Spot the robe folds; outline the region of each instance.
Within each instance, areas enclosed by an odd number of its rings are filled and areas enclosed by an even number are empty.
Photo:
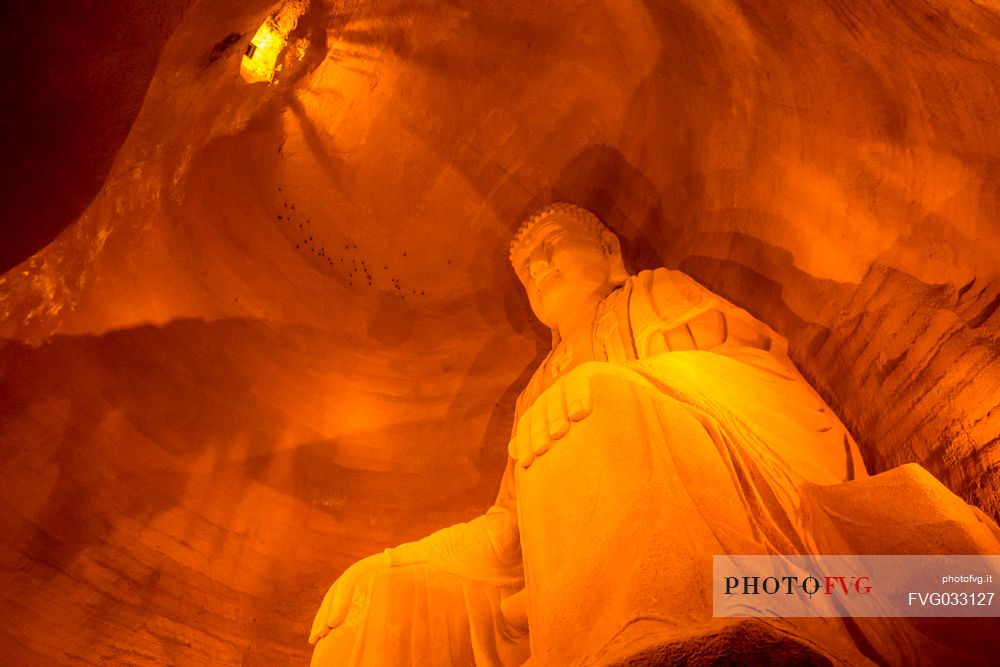
[[[593,410],[526,467],[510,459],[496,503],[486,514],[386,552],[386,567],[374,571],[356,588],[349,617],[317,644],[313,665],[546,665],[615,665],[646,654],[667,665],[735,647],[779,651],[810,664],[988,664],[1000,641],[962,619],[720,618],[712,617],[712,556],[716,554],[1000,554],[1000,531],[992,520],[959,499],[919,466],[911,464],[869,477],[848,430],[789,361],[783,339],[764,324],[677,271],[660,269],[635,275],[602,302],[592,332],[595,359],[565,371],[566,377],[588,390]],[[543,363],[518,400],[515,426],[561,387],[542,374],[563,372]]]

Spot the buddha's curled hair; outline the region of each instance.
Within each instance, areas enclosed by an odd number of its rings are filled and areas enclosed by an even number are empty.
[[[561,202],[548,205],[532,215],[520,225],[510,245],[509,257],[512,263],[515,252],[519,250],[522,245],[536,226],[553,215],[562,215],[567,216],[579,223],[598,240],[607,228],[593,212],[573,204]]]

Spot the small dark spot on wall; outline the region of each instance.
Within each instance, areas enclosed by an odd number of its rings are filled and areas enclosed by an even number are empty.
[[[216,62],[222,55],[242,38],[241,33],[232,32],[213,46],[213,47],[207,58],[206,67],[210,66]]]

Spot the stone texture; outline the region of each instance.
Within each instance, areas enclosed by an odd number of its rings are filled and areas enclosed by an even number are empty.
[[[119,152],[109,143],[110,174],[95,200],[58,239],[0,278],[0,510],[3,516],[0,648],[15,664],[305,664],[308,621],[325,588],[347,564],[361,556],[477,514],[491,501],[504,461],[514,398],[547,344],[506,264],[506,241],[521,217],[547,202],[565,199],[594,210],[622,235],[633,269],[676,266],[764,320],[789,339],[794,360],[852,428],[873,472],[907,461],[920,462],[958,493],[997,517],[998,395],[1000,128],[993,120],[1000,98],[1000,9],[992,3],[581,2],[321,2],[313,0],[297,31],[310,42],[301,61],[289,61],[275,85],[245,85],[238,74],[244,41],[221,47],[230,35],[251,36],[276,4],[194,1],[165,46],[136,122]]]

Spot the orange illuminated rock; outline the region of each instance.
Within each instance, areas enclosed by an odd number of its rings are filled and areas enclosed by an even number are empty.
[[[677,269],[787,338],[789,357],[852,433],[872,475],[915,461],[968,502],[1000,517],[1000,214],[1000,84],[1000,13],[995,2],[916,1],[791,3],[784,0],[446,0],[168,0],[134,0],[105,12],[24,2],[4,23],[5,85],[2,253],[61,209],[65,233],[12,259],[0,282],[0,651],[10,664],[294,665],[307,663],[313,648],[303,641],[323,592],[353,561],[485,513],[506,464],[517,397],[548,353],[551,333],[537,322],[505,257],[514,224],[545,203],[564,199],[593,211],[618,233],[628,267]],[[719,315],[711,312],[650,340],[651,350],[711,344]],[[874,477],[897,493],[882,520],[836,528],[885,536],[900,533],[898,510],[915,510],[911,484]],[[593,411],[522,470],[537,478],[600,413]],[[514,637],[535,605],[526,594],[501,597],[500,610]],[[248,83],[243,65],[270,52],[271,82]],[[848,502],[835,484],[808,506]],[[284,40],[255,47],[253,41],[265,24]]]
[[[590,211],[557,203],[525,221],[512,244],[511,259],[537,317],[553,331],[553,347],[519,397],[507,468],[495,506],[486,515],[355,563],[330,587],[313,624],[314,666],[429,664],[519,665],[530,655],[530,665],[606,665],[717,635],[735,622],[712,617],[712,554],[889,553],[952,553],[973,547],[976,553],[1000,553],[1000,528],[948,492],[931,476],[886,473],[896,486],[869,478],[850,434],[787,358],[784,341],[774,331],[679,272],[659,269],[630,276],[624,271],[618,240]],[[818,658],[851,665],[887,658],[892,664],[938,664],[940,660],[985,661],[989,650],[951,637],[926,637],[910,623],[852,622],[850,628],[838,619],[780,619],[755,625]],[[900,495],[939,498],[923,510],[902,511],[898,521],[882,509]],[[858,537],[837,527],[848,508],[854,524],[870,524],[874,534]],[[944,516],[951,522],[940,539],[928,540],[927,529]]]

